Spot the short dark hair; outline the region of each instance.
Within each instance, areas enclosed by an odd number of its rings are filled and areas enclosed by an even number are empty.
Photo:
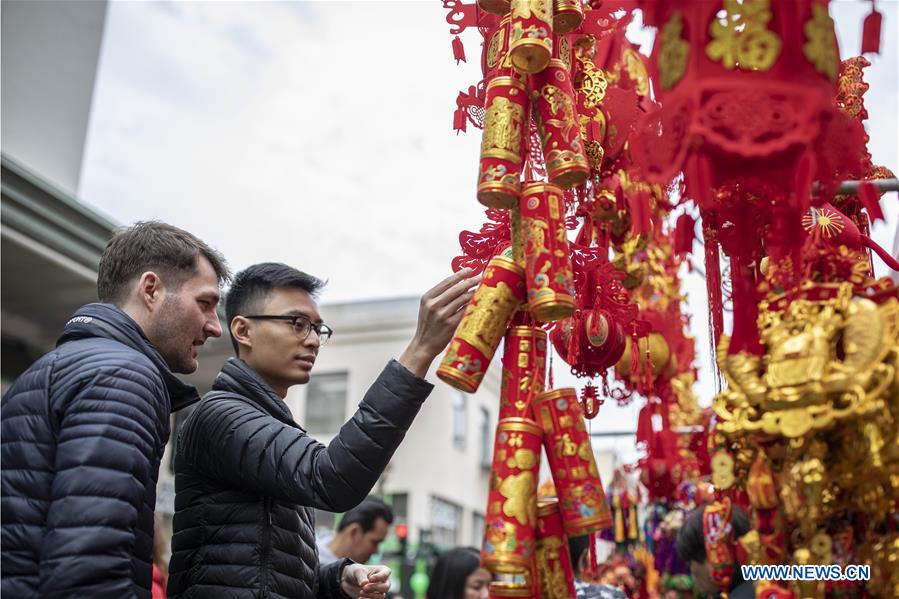
[[[568,537],[568,543],[570,559],[572,563],[573,573],[577,579],[580,575],[580,561],[583,554],[589,549],[590,535],[582,535]]]
[[[439,555],[431,574],[430,581],[426,594],[426,599],[457,599],[464,597],[466,580],[480,565],[480,552],[474,547],[462,547],[447,550]]]
[[[200,255],[210,262],[221,286],[230,278],[230,272],[222,255],[192,234],[177,227],[158,221],[142,221],[117,232],[107,244],[101,257],[98,269],[97,286],[98,296],[101,302],[120,304],[126,299],[128,287],[136,277],[149,270],[156,271],[166,285],[176,290],[197,271]]]
[[[389,525],[393,523],[394,515],[390,507],[380,499],[376,497],[369,497],[364,500],[356,507],[346,512],[341,519],[337,529],[338,533],[352,524],[358,523],[364,533],[373,530],[378,519],[382,519]]]
[[[693,510],[685,519],[682,526],[677,535],[676,544],[676,549],[679,557],[686,563],[693,561],[703,563],[707,560],[703,527],[703,517],[705,506]],[[749,532],[750,526],[748,518],[743,510],[737,506],[733,506],[732,523],[735,540]]]
[[[228,327],[235,353],[239,355],[239,345],[230,330],[230,324],[236,316],[251,314],[259,310],[261,304],[267,297],[271,291],[277,288],[295,288],[304,290],[315,298],[327,282],[282,263],[267,262],[251,265],[236,275],[226,297],[225,308]]]

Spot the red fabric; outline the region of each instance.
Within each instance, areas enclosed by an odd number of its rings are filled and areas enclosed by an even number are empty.
[[[155,562],[152,567],[152,599],[166,599],[167,576],[166,576]]]

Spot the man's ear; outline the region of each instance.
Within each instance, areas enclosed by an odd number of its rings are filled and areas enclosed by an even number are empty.
[[[251,349],[252,345],[251,324],[249,320],[243,316],[238,315],[233,318],[230,324],[230,330],[233,337],[240,347]]]
[[[358,522],[354,522],[346,527],[345,529],[350,537],[357,537],[363,534],[362,526]]]
[[[166,290],[161,278],[154,271],[147,271],[141,275],[138,282],[137,295],[140,302],[148,311],[152,311],[162,303]]]

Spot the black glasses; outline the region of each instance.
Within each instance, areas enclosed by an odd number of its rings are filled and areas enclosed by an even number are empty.
[[[325,345],[332,335],[334,330],[322,323],[313,323],[308,317],[301,315],[246,315],[244,318],[260,320],[277,320],[289,322],[294,329],[303,339],[307,338],[310,332],[314,330],[319,338],[320,345]]]

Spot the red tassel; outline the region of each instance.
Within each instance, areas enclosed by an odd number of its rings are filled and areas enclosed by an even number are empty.
[[[884,220],[884,216],[879,201],[879,193],[877,188],[871,181],[864,181],[859,184],[858,193],[859,199],[867,211],[872,222],[879,220]]]
[[[642,191],[635,194],[630,194],[627,198],[629,205],[631,223],[631,227],[634,234],[647,233],[651,231],[651,222],[649,206],[649,197],[647,193]]]
[[[674,252],[678,255],[683,255],[691,253],[695,236],[695,220],[691,215],[684,213],[677,220],[674,237]]]
[[[452,41],[453,57],[456,62],[457,66],[459,62],[466,62],[466,59],[464,50],[464,46],[460,38],[457,35]]]
[[[876,9],[872,0],[872,12],[866,17],[863,25],[861,54],[871,53],[879,54],[881,37],[882,21],[882,15]]]
[[[466,131],[467,124],[467,120],[465,111],[461,107],[456,109],[454,113],[453,124],[454,129],[457,133]]]

